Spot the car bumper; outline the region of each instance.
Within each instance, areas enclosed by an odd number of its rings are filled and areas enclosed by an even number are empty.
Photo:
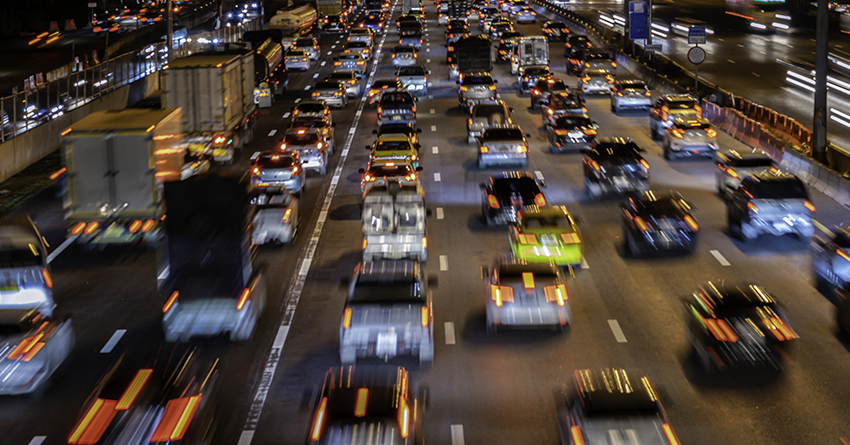
[[[0,365],[0,395],[15,395],[28,394],[34,391],[47,380],[50,374],[48,367],[43,365],[37,365],[31,366],[31,363],[20,363],[16,360],[3,360],[3,365]]]
[[[433,349],[433,342],[428,334],[424,334],[420,332],[413,332],[415,329],[397,329],[392,326],[382,327],[376,326],[370,329],[364,328],[360,329],[354,328],[342,332],[340,338],[340,354],[345,364],[347,358],[361,358],[374,357],[386,359],[398,356],[419,355],[422,349]]]
[[[378,124],[379,126],[389,122],[396,123],[409,123],[415,126],[416,124],[416,120],[415,116],[407,115],[391,115],[389,116],[383,116],[378,119]]]
[[[488,300],[487,315],[488,323],[499,326],[523,327],[527,327],[531,328],[541,326],[549,327],[554,326],[565,326],[570,324],[571,320],[570,310],[568,306],[559,306],[555,303],[536,305],[526,307],[515,303],[505,303],[500,307],[495,305],[495,302]]]
[[[620,109],[642,109],[649,110],[652,105],[651,99],[648,98],[644,99],[619,98],[614,100],[614,104],[615,108]]]
[[[646,250],[665,251],[688,251],[693,250],[696,245],[697,239],[697,234],[683,231],[655,231],[653,232],[643,232],[638,234],[635,238],[639,245]]]
[[[592,85],[582,84],[581,89],[584,94],[610,94],[612,86],[608,85]]]
[[[745,234],[748,230],[753,230],[757,235],[768,234],[778,236],[789,234],[796,234],[808,238],[814,236],[814,227],[811,222],[811,218],[806,217],[790,215],[782,219],[776,220],[752,219],[744,224]]]
[[[298,63],[286,63],[286,69],[289,70],[301,70],[305,71],[308,70],[310,65],[309,62],[300,62]]]
[[[297,192],[302,188],[302,180],[299,175],[298,177],[287,180],[275,180],[265,181],[258,179],[252,180],[252,185],[257,188],[268,187],[283,187],[287,190]]]
[[[236,300],[229,298],[219,298],[206,300],[196,300],[184,303],[178,303],[163,316],[163,327],[167,340],[175,341],[187,341],[193,337],[210,337],[233,332],[239,330],[257,310],[251,300],[241,311],[236,309]]]
[[[388,242],[382,243],[370,237],[366,248],[363,252],[363,257],[364,261],[372,261],[384,259],[396,260],[407,259],[413,259],[422,262],[427,261],[427,249],[423,248],[421,241],[408,243],[400,242]]]
[[[275,241],[283,243],[289,242],[292,240],[293,230],[293,226],[290,224],[281,224],[280,226],[272,227],[267,226],[255,227],[253,234],[253,240],[254,244],[261,245]]]
[[[479,163],[485,166],[514,165],[527,165],[528,161],[526,154],[510,153],[491,153],[483,154],[479,153]]]
[[[719,144],[716,142],[683,142],[671,141],[669,145],[671,153],[676,156],[694,156],[692,155],[711,157],[712,159],[719,148]]]

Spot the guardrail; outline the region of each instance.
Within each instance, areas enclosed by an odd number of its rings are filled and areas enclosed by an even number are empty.
[[[0,98],[0,142],[4,142],[66,113],[95,99],[158,71],[165,65],[168,59],[168,49],[165,41],[150,45],[135,53],[126,53],[93,66],[71,73],[65,77],[46,82],[13,95]],[[173,42],[173,58],[181,57],[202,51],[210,45],[223,42],[235,42],[240,40],[243,32],[262,29],[262,20],[254,19],[235,27],[229,27],[189,36],[185,39]]]

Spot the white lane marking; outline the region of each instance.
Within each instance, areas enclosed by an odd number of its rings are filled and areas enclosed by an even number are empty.
[[[432,87],[433,83],[432,85],[432,82],[428,82],[427,86],[430,87]]]
[[[590,268],[585,257],[583,256],[582,255],[581,264],[581,269],[585,269],[585,270]]]
[[[110,353],[114,348],[126,332],[126,329],[117,329],[100,351],[101,354]]]
[[[169,277],[170,272],[170,268],[167,264],[161,272],[157,278],[159,281],[164,280]]]
[[[430,63],[431,59],[426,59],[426,63]]]
[[[738,47],[744,48],[745,46],[742,44],[737,44]]]
[[[451,437],[452,445],[465,445],[464,438],[463,429],[463,425],[451,425]]]
[[[441,182],[441,174],[439,173],[434,173],[434,181],[437,182]]]
[[[536,171],[534,172],[536,177],[539,181],[543,181],[544,179],[544,177],[541,171]]]
[[[282,115],[282,119],[283,118],[285,119],[290,117],[290,112],[286,112]]]
[[[436,126],[434,125],[431,126],[431,131],[434,132],[438,131],[437,130]]]
[[[613,333],[618,343],[626,343],[627,340],[617,320],[615,319],[609,319],[608,322],[609,326]]]
[[[46,440],[46,436],[34,436],[28,445],[41,445]]]
[[[715,250],[711,250],[710,252],[719,263],[723,266],[728,266],[732,265],[729,262],[719,251]]]
[[[319,77],[319,73],[314,73],[313,77],[314,79]]]
[[[269,132],[268,136],[273,136],[275,135],[277,131],[276,129],[273,129]]]
[[[446,255],[440,255],[439,257],[440,267],[440,271],[447,271],[448,269],[448,259]]]
[[[304,88],[304,90],[310,90],[311,88],[311,86],[310,85],[306,85]]]
[[[429,99],[433,99],[433,95],[429,95],[428,97]]]
[[[301,100],[301,98],[296,98],[294,102],[296,104],[298,104]],[[288,112],[287,114],[289,114]]]
[[[78,235],[73,235],[67,239],[48,255],[47,260],[48,265],[65,250],[69,246],[77,239]]]
[[[735,61],[731,59],[727,59],[727,62],[735,64],[733,63],[737,63]]]
[[[436,210],[436,217],[439,221],[440,220],[444,219],[444,209],[441,207],[437,207]]]
[[[435,114],[435,109],[430,109],[430,114]]]
[[[430,48],[426,48],[426,52],[430,52]]]
[[[330,51],[326,54],[328,55],[332,55],[332,51]]]
[[[316,253],[326,219],[348,155],[355,133],[348,133],[340,159],[325,195],[317,221],[306,248],[297,268],[297,274],[287,291],[285,308],[279,327],[278,333],[264,363],[264,367],[259,379],[256,383],[248,415],[237,445],[251,445],[258,424],[281,357],[282,349],[288,335],[288,329],[294,318],[296,309],[301,297],[312,262]],[[357,128],[365,105],[367,101],[362,99],[351,124],[352,128]],[[366,84],[371,84],[378,69],[375,63]],[[380,52],[386,40],[386,33],[378,46]]]
[[[445,341],[447,345],[456,345],[455,330],[453,322],[444,322],[445,330]]]
[[[438,154],[439,152],[439,150],[437,146],[433,146],[432,149],[432,154]]]
[[[326,65],[327,62],[326,61],[322,61],[320,64],[321,67],[322,65],[322,67]]]
[[[336,45],[332,45],[331,48],[331,49],[335,49],[336,47]]]
[[[768,54],[764,51],[759,51],[759,53],[763,55],[767,55]]]
[[[724,39],[720,38],[716,39],[720,41],[726,41]]]
[[[758,74],[759,73],[754,72],[751,72],[752,75],[758,78],[762,77]]]

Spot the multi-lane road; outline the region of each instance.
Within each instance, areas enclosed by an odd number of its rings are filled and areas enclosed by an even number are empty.
[[[506,65],[494,67],[501,98],[514,108],[513,120],[531,134],[529,170],[546,180],[548,201],[565,205],[581,219],[587,265],[577,270],[571,293],[572,326],[567,334],[525,331],[485,335],[484,292],[478,269],[510,249],[506,229],[487,229],[480,218],[480,183],[495,171],[478,171],[474,148],[465,142],[466,115],[457,108],[456,85],[447,79],[443,29],[437,26],[433,4],[427,3],[427,30],[419,61],[431,70],[429,94],[417,102],[424,184],[430,209],[428,274],[436,275],[439,285],[433,289],[437,346],[433,368],[420,369],[414,360],[392,361],[409,367],[414,385],[429,395],[424,430],[428,443],[450,444],[558,443],[554,392],[570,390],[573,369],[618,366],[641,369],[655,381],[679,439],[686,444],[744,443],[757,445],[782,443],[835,444],[848,434],[850,345],[837,337],[833,308],[812,286],[808,245],[796,239],[767,237],[744,245],[726,233],[724,205],[715,193],[714,164],[706,160],[664,161],[660,145],[650,139],[646,114],[611,114],[607,97],[588,98],[589,115],[600,125],[600,136],[629,136],[646,150],[654,189],[676,189],[694,204],[701,231],[698,248],[692,255],[634,259],[623,253],[617,200],[589,203],[584,194],[580,156],[549,154],[539,111],[530,111]],[[300,239],[292,247],[260,249],[259,261],[268,266],[269,303],[254,338],[246,345],[215,339],[196,341],[207,358],[222,358],[218,444],[293,444],[305,442],[310,416],[307,405],[325,370],[339,364],[338,335],[344,295],[338,280],[349,274],[360,257],[359,169],[365,166],[377,119],[375,110],[358,100],[335,114],[338,149],[326,177],[310,176],[301,206],[305,211]],[[121,354],[136,355],[164,344],[160,324],[162,299],[157,296],[154,252],[118,249],[89,254],[71,245],[53,260],[56,299],[60,314],[72,313],[78,341],[72,363],[42,398],[19,397],[0,400],[0,430],[9,444],[63,444],[97,379]],[[784,302],[790,322],[800,338],[784,371],[775,375],[709,378],[696,370],[685,335],[682,299],[701,281],[720,278],[755,281],[769,288]],[[259,113],[257,138],[242,155],[241,169],[252,152],[274,149],[295,101],[310,94],[305,88],[332,71],[332,59],[345,40],[327,35],[322,38],[322,56],[309,72],[291,75],[288,98]],[[58,190],[48,189],[20,208],[32,215],[54,249],[65,239]],[[819,221],[827,226],[847,221],[850,213],[823,195],[811,190]],[[392,25],[366,80],[393,76],[388,53],[397,38]],[[560,43],[553,43],[551,67],[570,84]],[[745,148],[723,133],[718,137],[723,149]],[[539,24],[517,26],[524,35],[539,34]]]

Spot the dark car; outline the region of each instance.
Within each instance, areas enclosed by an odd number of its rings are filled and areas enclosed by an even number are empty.
[[[564,41],[568,38],[570,31],[566,24],[562,22],[556,21],[546,21],[542,26],[542,30],[544,34],[545,34],[549,41]]]
[[[542,120],[544,127],[552,126],[558,118],[564,115],[584,115],[588,112],[583,98],[579,93],[571,91],[557,91],[549,95],[549,99],[542,107]]]
[[[587,149],[591,147],[597,135],[596,124],[586,115],[562,115],[555,120],[553,125],[547,127],[548,131],[549,148],[552,153],[561,153],[570,150],[576,150]]]
[[[447,35],[451,33],[457,33],[462,34],[468,32],[468,25],[462,21],[454,20],[448,24],[445,34]]]
[[[592,43],[590,41],[585,35],[575,34],[570,34],[565,43],[565,56],[569,58],[571,50],[576,49],[588,49],[592,47]]]
[[[790,234],[806,240],[814,235],[812,216],[816,209],[809,199],[809,195],[805,185],[798,177],[781,171],[770,170],[766,172],[752,174],[742,180],[737,190],[732,193],[727,203],[727,215],[730,234],[745,242],[763,235],[780,236]]]
[[[791,327],[776,298],[763,287],[753,283],[717,280],[701,284],[684,302],[688,315],[688,335],[697,359],[708,373],[714,370],[763,370],[780,369],[784,361],[788,359],[785,350],[789,342],[799,337]]]
[[[419,147],[417,134],[422,132],[422,130],[408,123],[391,123],[385,123],[380,126],[378,130],[373,130],[372,134],[375,134],[379,137],[386,135],[402,135],[407,137],[415,146],[418,150]]]
[[[649,190],[649,163],[641,156],[642,149],[629,138],[602,138],[595,141],[593,148],[584,151],[583,166],[585,185],[589,198],[593,200],[610,193],[622,194],[628,192]]]
[[[369,28],[373,30],[375,34],[380,34],[383,24],[383,20],[379,15],[375,14],[370,14],[364,18],[364,20],[360,23],[360,27]]]
[[[386,93],[382,94],[377,110],[378,114],[378,126],[386,122],[411,123],[414,127],[416,124],[416,112],[415,99],[409,92],[397,92],[393,93]]]
[[[550,75],[549,77],[541,78],[531,87],[530,94],[531,108],[536,109],[539,105],[548,103],[550,94],[561,91],[569,91],[568,87],[562,79]]]
[[[369,87],[367,95],[367,98],[370,105],[380,101],[381,98],[384,93],[393,93],[403,91],[402,86],[398,79],[392,78],[394,79],[376,79]]]
[[[663,251],[679,251],[692,252],[696,246],[699,224],[691,213],[692,207],[678,192],[658,193],[647,191],[635,195],[626,203],[621,206],[623,229],[626,246],[633,256],[638,256],[644,253]]]
[[[482,210],[484,218],[488,226],[499,224],[507,224],[511,222],[516,222],[517,212],[525,206],[532,205],[543,207],[548,203],[540,188],[540,184],[531,173],[514,171],[516,172],[504,172],[490,177],[488,181],[480,184],[483,194]]]
[[[345,21],[338,15],[326,15],[319,21],[320,25],[319,24],[320,28],[323,33],[344,33],[347,28]]]
[[[565,55],[567,59],[567,72],[574,75],[579,76],[583,73],[583,60],[586,52],[585,48],[579,47],[574,47],[570,49],[567,49]]]

